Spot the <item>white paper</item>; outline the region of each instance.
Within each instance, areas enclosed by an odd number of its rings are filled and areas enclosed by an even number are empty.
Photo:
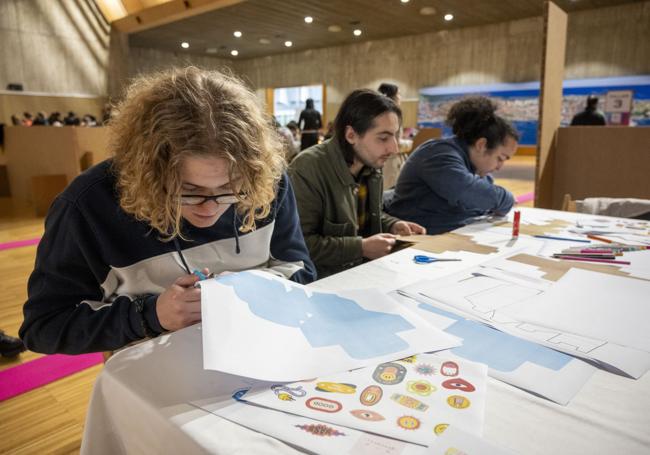
[[[433,443],[425,452],[426,455],[513,455],[516,453],[511,451],[464,431],[456,426],[449,426]]]
[[[191,403],[204,410],[250,429],[267,435],[318,454],[327,455],[339,455],[343,454],[358,455],[420,455],[426,450],[424,447],[340,426],[325,423],[315,420],[241,402],[231,401],[226,403],[209,399]]]
[[[463,339],[463,345],[443,352],[442,355],[484,363],[489,366],[489,375],[502,381],[544,397],[557,403],[565,405],[575,396],[595,371],[594,367],[582,361],[529,340],[495,329],[475,320],[466,319],[472,315],[466,311],[461,315],[458,309],[428,298],[421,293],[418,285],[414,285],[391,295],[413,311],[415,311],[433,325]]]
[[[474,434],[481,434],[484,416],[487,370],[485,365],[472,362],[453,360],[433,354],[421,354],[409,358],[306,381],[253,388],[243,396],[244,400],[266,407],[304,416],[334,424],[387,436],[416,444],[428,445],[434,441],[437,434],[449,425],[458,426]]]
[[[314,290],[264,272],[249,271],[224,276],[201,282],[204,368],[262,380],[288,382],[340,372],[422,352],[436,351],[459,345],[458,339],[431,326],[418,316],[397,304],[394,300],[376,291],[367,290],[335,294]]]
[[[546,327],[553,328],[603,340],[645,351],[650,353],[650,282],[641,280],[577,269],[570,269],[555,285],[546,292],[522,304],[512,306],[504,311],[513,317]]]
[[[520,302],[527,303],[529,295],[541,294],[552,288],[556,283],[542,278],[533,267],[516,267],[514,262],[501,259],[485,262],[481,267],[473,268],[440,280],[418,283],[401,290],[404,294],[413,296],[423,302],[414,308],[408,306],[416,312],[426,307],[427,303],[439,309],[446,309],[459,316],[482,321],[501,331],[580,358],[596,362],[604,369],[636,378],[641,376],[650,369],[650,353],[605,340],[578,334],[556,328],[551,328],[520,320],[507,312],[508,306]],[[446,326],[434,321],[436,327],[447,330]],[[539,385],[545,388],[543,377],[538,377]],[[431,317],[424,313],[418,313],[431,322]],[[578,382],[570,382],[577,393]],[[554,381],[555,386],[559,387],[564,381]],[[520,386],[519,378],[512,384]],[[493,362],[481,359],[489,364]],[[470,342],[465,338],[466,345]],[[458,351],[465,350],[465,346]]]

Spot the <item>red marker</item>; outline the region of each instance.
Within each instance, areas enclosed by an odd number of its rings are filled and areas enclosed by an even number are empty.
[[[521,214],[519,210],[516,210],[514,213],[513,229],[512,236],[513,238],[517,238],[519,234],[519,231]]]

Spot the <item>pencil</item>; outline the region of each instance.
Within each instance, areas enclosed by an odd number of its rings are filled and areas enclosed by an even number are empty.
[[[585,243],[592,243],[588,240],[585,240],[572,238],[568,238],[560,237],[545,235],[534,235],[534,237],[544,239],[558,240],[565,241],[571,241]]]
[[[606,259],[586,258],[581,257],[567,256],[559,255],[553,257],[564,260],[583,261],[589,262],[606,263],[626,265],[632,264],[628,261],[622,261]]]
[[[600,241],[607,243],[613,243],[613,241],[605,238],[590,234],[589,234],[586,236],[590,239]]]

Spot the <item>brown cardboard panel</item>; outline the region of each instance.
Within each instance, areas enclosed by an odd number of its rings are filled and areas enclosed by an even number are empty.
[[[554,260],[526,254],[518,254],[507,259],[509,260],[534,266],[546,273],[542,278],[552,281],[557,281],[561,278],[572,268],[576,268],[596,272],[649,281],[644,279],[632,276],[629,273],[622,271],[620,267],[614,264],[591,264],[583,262],[564,260]]]
[[[549,207],[550,203],[548,189],[552,184],[553,178],[552,174],[553,168],[550,158],[554,135],[561,122],[562,98],[562,87],[564,76],[568,15],[551,1],[546,1],[544,7],[544,47],[542,57],[542,64],[539,109],[538,140],[536,174],[535,207]]]
[[[37,216],[45,216],[47,213],[52,202],[56,196],[64,190],[68,183],[66,175],[62,174],[55,174],[51,175],[40,175],[31,177],[32,192],[34,200],[35,211]]]
[[[632,127],[567,127],[558,129],[555,155],[553,187],[551,209],[561,209],[564,195],[569,193],[572,200],[595,197],[633,198],[650,199],[650,128]]]
[[[441,253],[449,251],[467,251],[479,254],[489,254],[498,252],[498,248],[490,246],[482,245],[473,240],[470,236],[454,233],[447,233],[438,235],[424,235],[402,236],[398,239],[408,243],[415,248],[434,253]]]
[[[87,159],[92,156],[93,165],[107,157],[107,128],[103,127],[86,128],[78,127],[44,127],[7,127],[5,131],[7,167],[12,198],[18,204],[33,204],[37,202],[34,196],[31,185],[31,178],[35,176],[61,174],[65,175],[69,183],[81,172],[82,158],[89,151],[92,155],[86,155]]]
[[[564,220],[551,220],[547,223],[538,225],[526,224],[524,220],[520,225],[520,234],[525,234],[533,236],[536,235],[552,235],[560,232],[566,228],[574,224]],[[495,222],[493,226],[506,227],[511,228],[513,223],[506,221]]]

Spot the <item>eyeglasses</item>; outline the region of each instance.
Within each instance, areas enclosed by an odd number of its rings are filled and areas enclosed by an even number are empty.
[[[237,194],[224,194],[220,195],[213,195],[209,196],[199,195],[181,195],[180,200],[182,205],[193,205],[191,206],[201,205],[211,200],[218,204],[233,204],[237,203],[244,198],[243,194],[235,195]]]

